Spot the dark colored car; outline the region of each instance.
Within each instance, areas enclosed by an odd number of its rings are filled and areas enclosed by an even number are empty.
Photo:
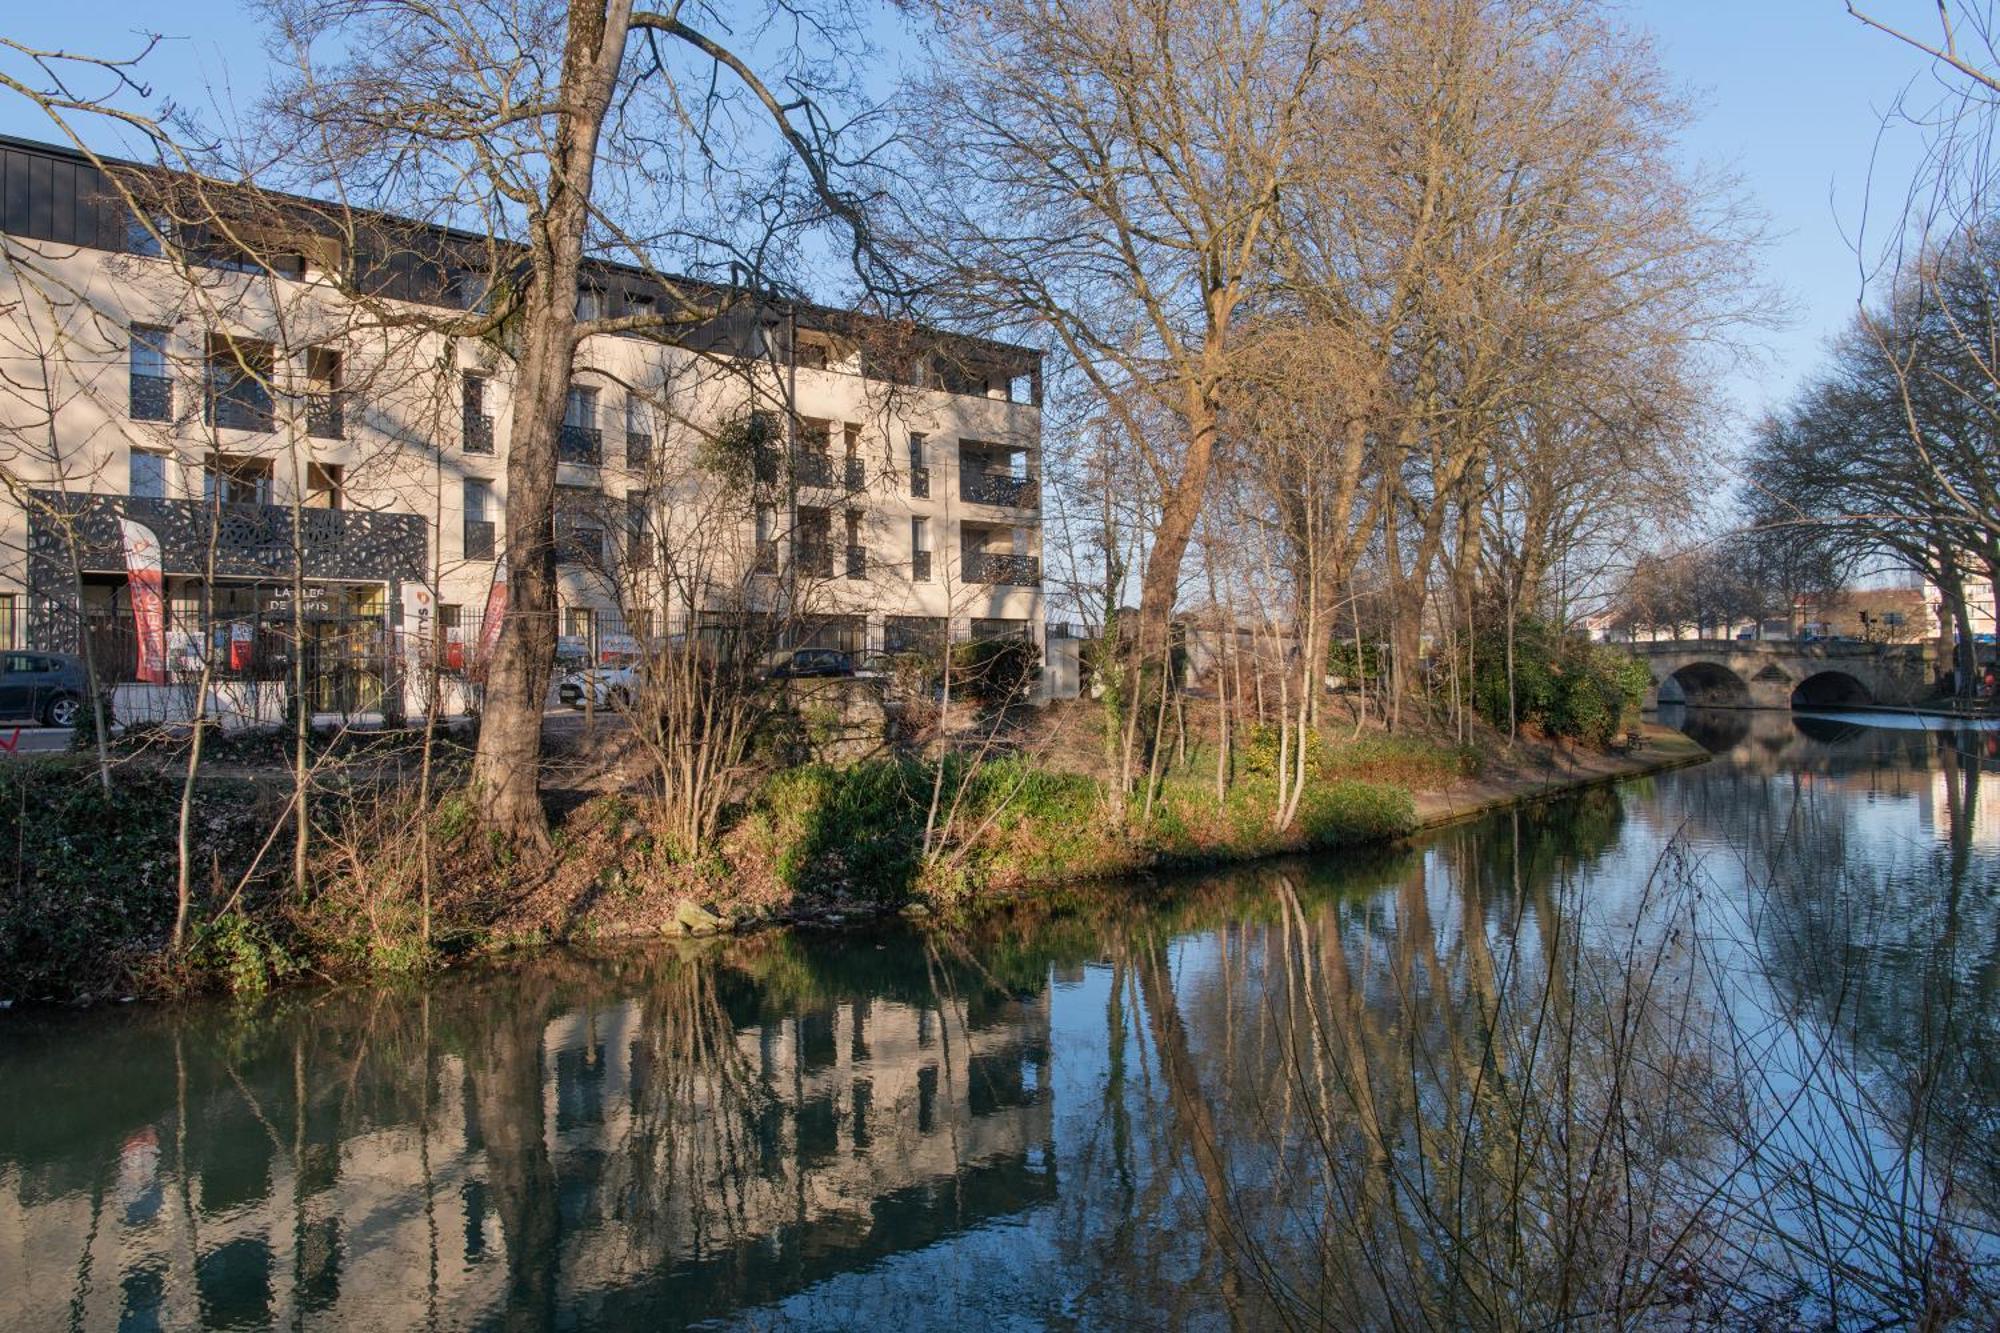
[[[0,718],[30,718],[50,726],[68,727],[76,725],[87,696],[87,678],[81,659],[68,654],[15,651],[0,652]]]
[[[809,648],[795,650],[771,669],[770,675],[774,679],[793,679],[839,677],[854,675],[853,663],[849,654],[831,649]]]

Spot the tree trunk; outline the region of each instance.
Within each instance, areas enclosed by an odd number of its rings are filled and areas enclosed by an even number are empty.
[[[533,266],[520,327],[505,510],[508,601],[486,680],[486,698],[472,776],[486,826],[515,847],[543,852],[549,845],[547,819],[539,797],[542,716],[556,640],[554,510],[557,444],[575,351],[578,282],[599,136],[623,52],[630,16],[629,0],[570,6],[559,116],[545,207],[529,219]]]

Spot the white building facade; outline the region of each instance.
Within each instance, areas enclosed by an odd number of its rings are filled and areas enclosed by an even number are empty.
[[[117,175],[61,148],[0,139],[0,475],[0,648],[90,653],[126,720],[188,712],[189,681],[209,679],[211,712],[250,719],[281,716],[297,654],[305,657],[313,711],[350,715],[418,708],[418,681],[434,668],[456,699],[476,667],[480,623],[504,552],[512,377],[505,335],[453,336],[439,326],[494,303],[492,271],[473,281],[437,258],[369,255],[366,227],[248,223],[232,237],[133,209]],[[557,515],[559,655],[603,660],[742,618],[783,618],[783,644],[894,651],[921,641],[1018,634],[1043,646],[1040,359],[1031,349],[887,325],[837,310],[744,299],[630,269],[594,266],[577,298],[583,318],[687,310],[670,335],[597,334],[579,346],[561,438]],[[169,683],[137,681],[134,619],[121,534],[126,518],[158,533],[165,581]],[[483,239],[438,233],[440,249],[489,247]]]

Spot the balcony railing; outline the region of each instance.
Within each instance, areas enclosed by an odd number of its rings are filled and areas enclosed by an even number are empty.
[[[130,378],[130,396],[129,415],[132,420],[155,421],[170,421],[173,414],[173,384],[171,378],[133,373]]]
[[[604,559],[604,532],[600,529],[582,526],[566,527],[559,525],[556,537],[556,556],[559,563],[578,564],[595,567],[602,564]]]
[[[913,466],[910,470],[910,493],[913,498],[930,498],[930,469],[922,466]]]
[[[564,423],[560,426],[558,441],[558,457],[560,462],[589,465],[598,465],[602,460],[602,431],[598,428]]]
[[[1030,587],[1040,584],[1039,561],[1035,556],[1010,553],[967,552],[962,561],[966,579],[971,582],[1008,586]]]
[[[267,432],[274,428],[274,411],[270,396],[263,386],[252,381],[240,381],[232,384],[220,385],[211,384],[204,400],[204,422],[220,428]]]
[[[643,469],[650,464],[653,445],[652,436],[648,433],[627,432],[625,450],[625,464],[629,469]]]
[[[464,523],[463,537],[464,557],[469,560],[488,560],[494,558],[496,543],[496,524],[489,520],[466,519]]]
[[[626,543],[626,558],[629,565],[637,567],[644,567],[652,564],[652,543],[650,534],[643,532],[632,532],[627,534]]]
[[[767,574],[775,573],[778,566],[778,547],[776,542],[768,539],[757,540],[754,555],[754,567],[757,572]]]
[[[912,575],[913,581],[929,582],[932,577],[932,553],[927,550],[919,550],[912,553]]]
[[[467,412],[463,418],[463,449],[465,453],[491,455],[495,448],[494,420],[489,414]]]
[[[306,399],[307,434],[313,438],[340,439],[345,437],[343,396],[339,392],[309,393]]]
[[[795,546],[795,568],[799,573],[813,577],[830,578],[833,572],[833,549],[830,545],[818,542],[802,541]]]
[[[794,471],[797,484],[803,486],[829,488],[833,486],[834,471],[831,458],[828,454],[810,451],[803,451],[795,456]]]
[[[968,502],[1015,508],[1035,508],[1038,503],[1038,489],[1035,477],[1016,477],[1008,474],[977,471],[961,472],[961,498]]]
[[[857,545],[849,545],[846,549],[845,575],[850,580],[866,579],[867,552],[865,547]]]
[[[844,460],[844,488],[850,493],[857,493],[866,490],[866,471],[864,461],[858,457],[849,457]]]

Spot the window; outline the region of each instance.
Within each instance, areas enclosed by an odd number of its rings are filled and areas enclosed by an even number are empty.
[[[926,435],[912,431],[908,438],[910,493],[914,498],[928,498],[930,492],[928,468],[925,463],[926,451]]]
[[[11,648],[17,645],[19,640],[19,611],[18,594],[11,593],[0,594],[0,648]]]
[[[607,307],[605,292],[599,288],[586,286],[579,289],[575,312],[577,320],[592,320],[604,317]]]
[[[592,608],[572,606],[564,609],[563,615],[564,635],[568,637],[582,640],[587,644],[591,638],[595,622],[595,613]]]
[[[850,579],[863,579],[866,575],[866,549],[862,542],[861,523],[862,516],[859,510],[849,509],[845,515],[846,537],[845,562],[845,576]]]
[[[924,517],[912,517],[911,525],[912,578],[917,581],[928,581],[932,578],[930,540],[928,519]]]
[[[125,227],[125,247],[128,253],[148,257],[164,257],[164,239],[171,234],[168,220],[158,215],[148,215],[143,218],[139,217],[128,218]]]
[[[643,468],[649,464],[652,448],[652,430],[651,415],[645,399],[637,393],[628,393],[625,403],[626,465],[631,468]]]
[[[270,459],[235,455],[209,454],[204,469],[204,499],[205,503],[240,504],[272,504],[273,466]]]
[[[134,498],[166,499],[166,458],[160,454],[142,450],[133,450],[130,457],[128,493]]]
[[[628,561],[641,565],[648,563],[651,557],[649,492],[643,490],[628,491],[625,498],[626,511],[625,515]]]
[[[130,392],[129,415],[134,420],[166,421],[172,418],[172,388],[167,357],[168,330],[158,326],[133,325],[130,332]]]
[[[829,349],[825,344],[815,341],[801,340],[796,349],[796,364],[802,368],[824,370],[829,367]]]
[[[758,569],[767,571],[776,568],[775,512],[767,506],[758,506],[755,511],[754,520],[755,560]]]
[[[344,468],[340,465],[315,463],[308,463],[306,507],[338,510],[344,508]]]
[[[270,344],[218,335],[210,335],[207,346],[207,391],[204,406],[205,421],[218,427],[266,432],[273,429],[273,407],[269,386],[275,359]]]
[[[596,566],[604,560],[604,532],[600,493],[588,487],[558,485],[555,497],[555,531],[558,561]]]
[[[307,431],[310,437],[337,439],[344,437],[344,414],[340,391],[342,359],[338,350],[326,348],[309,348],[306,357],[306,371],[309,385],[306,404]]]
[[[647,294],[627,292],[624,299],[625,315],[633,317],[651,317],[655,315],[656,305],[654,298]]]
[[[496,528],[494,520],[494,501],[492,483],[485,479],[466,478],[463,483],[463,550],[466,559],[490,560],[494,558],[496,542]]]
[[[494,450],[493,419],[485,410],[487,377],[473,372],[462,372],[463,449],[468,454],[491,454]]]
[[[572,385],[567,392],[564,417],[560,429],[558,443],[558,457],[561,462],[595,464],[601,460],[602,433],[598,427],[598,392],[597,388]]]

